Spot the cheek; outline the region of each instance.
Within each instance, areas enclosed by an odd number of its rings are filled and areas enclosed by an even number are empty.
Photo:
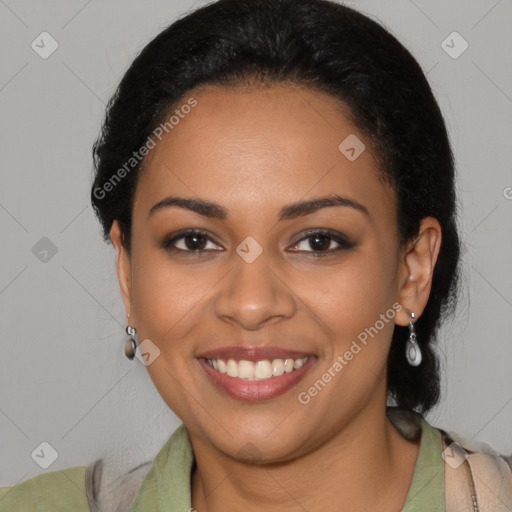
[[[390,247],[388,253],[380,246],[376,244],[363,248],[316,288],[322,291],[322,295],[317,297],[320,307],[315,310],[329,328],[331,343],[324,347],[325,360],[321,372],[328,379],[332,379],[329,384],[330,392],[323,394],[317,405],[328,403],[335,407],[340,407],[339,397],[345,397],[342,401],[349,408],[347,396],[351,396],[357,403],[364,403],[371,398],[384,375],[390,343],[394,327],[395,310],[393,306],[395,299],[393,284],[396,278],[396,255]],[[314,385],[314,381],[307,384]]]
[[[193,372],[191,333],[194,324],[192,320],[197,314],[204,317],[204,294],[213,284],[206,273],[201,277],[191,275],[191,271],[170,262],[166,256],[165,251],[147,245],[143,248],[134,248],[132,277],[133,295],[133,304],[138,327],[139,341],[150,339],[159,350],[159,355],[146,368],[155,387],[170,409],[183,421],[193,424],[195,416],[191,407],[189,391],[192,387],[189,380]]]
[[[372,249],[367,247],[356,256],[322,279],[315,288],[319,292],[311,296],[311,307],[322,321],[328,326],[330,342],[324,345],[324,358],[317,373],[301,385],[299,390],[312,407],[321,409],[327,407],[332,411],[346,411],[353,407],[358,407],[372,399],[383,380],[387,362],[387,356],[394,327],[395,310],[392,284],[394,277],[393,269],[394,261],[393,257],[385,258],[376,247]],[[326,383],[327,392],[323,392],[323,384],[318,384],[319,379]],[[337,413],[329,412],[329,417],[336,417]],[[310,421],[314,421],[313,414]]]
[[[392,252],[386,253],[375,245],[361,247],[342,263],[332,267],[327,271],[315,275],[314,286],[311,285],[311,276],[302,278],[301,283],[304,298],[308,300],[309,304],[322,318],[329,328],[335,333],[337,339],[346,342],[348,338],[354,338],[364,329],[373,325],[392,305],[396,296],[396,289],[394,285],[396,281],[396,258]],[[383,329],[388,335],[392,327]]]
[[[191,266],[173,264],[167,256],[164,249],[154,248],[134,249],[132,278],[133,288],[133,301],[138,323],[144,331],[143,336],[151,339],[163,350],[175,349],[177,343],[184,338],[190,327],[190,317],[201,313],[204,303],[205,294],[216,282],[211,272],[194,272]]]

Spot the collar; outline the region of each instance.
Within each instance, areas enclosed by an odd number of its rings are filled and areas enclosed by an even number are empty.
[[[191,493],[190,486],[191,474],[194,463],[194,457],[189,434],[185,425],[181,424],[158,453],[142,482],[129,512],[146,512],[150,510],[156,512],[183,511],[191,510]],[[408,439],[421,436],[420,447],[411,483],[402,512],[435,512],[444,509],[445,500],[444,491],[444,462],[441,456],[442,446],[440,431],[429,425],[420,414],[393,407],[387,407],[388,418],[402,435]]]
[[[387,416],[400,433],[407,439],[421,438],[419,452],[415,465],[412,479],[402,512],[436,512],[445,510],[445,482],[442,438],[439,430],[433,427],[418,413],[395,407],[387,407]]]

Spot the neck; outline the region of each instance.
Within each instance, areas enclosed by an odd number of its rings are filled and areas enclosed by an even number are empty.
[[[217,451],[197,438],[190,436],[197,464],[191,480],[192,496],[192,507],[201,512],[211,512],[224,511],[228,502],[231,509],[276,511],[289,510],[339,510],[341,505],[346,504],[348,510],[401,510],[409,488],[420,443],[407,442],[389,421],[384,407],[378,409],[364,410],[346,426],[318,448],[301,457],[285,462],[265,464],[248,464],[240,462]]]

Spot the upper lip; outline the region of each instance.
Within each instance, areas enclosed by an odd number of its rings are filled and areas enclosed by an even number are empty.
[[[198,358],[229,360],[227,359],[254,361],[253,362],[262,360],[283,359],[287,358],[298,359],[314,356],[310,353],[301,352],[294,350],[277,347],[268,346],[262,347],[249,347],[233,346],[215,349],[202,353]]]

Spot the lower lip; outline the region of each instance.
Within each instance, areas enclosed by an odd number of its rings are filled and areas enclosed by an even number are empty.
[[[209,365],[205,359],[199,358],[199,362],[216,387],[222,390],[234,399],[248,401],[255,401],[269,399],[276,397],[285,393],[298,383],[309,369],[315,362],[316,358],[310,357],[302,367],[291,372],[287,372],[280,376],[275,376],[265,380],[244,380],[221,373]]]

